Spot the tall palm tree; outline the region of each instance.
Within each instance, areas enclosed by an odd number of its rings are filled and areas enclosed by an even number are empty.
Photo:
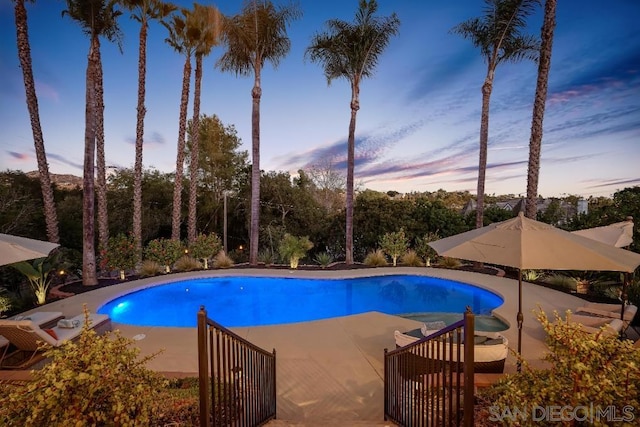
[[[486,5],[483,17],[470,19],[454,27],[452,31],[472,41],[473,45],[479,48],[487,64],[487,73],[482,88],[482,104],[480,134],[479,167],[478,174],[477,195],[476,228],[483,227],[485,178],[486,174],[489,121],[489,107],[496,67],[503,62],[517,62],[524,59],[537,60],[539,47],[538,40],[533,36],[522,34],[526,24],[526,18],[534,12],[539,0],[485,0]]]
[[[196,19],[194,30],[197,46],[195,52],[195,59],[196,63],[194,85],[193,117],[191,126],[190,167],[190,184],[189,195],[187,237],[190,244],[194,242],[197,234],[196,229],[197,189],[198,185],[199,133],[200,105],[203,57],[209,55],[211,51],[219,42],[222,20],[220,12],[214,6],[203,6],[195,3],[193,13]]]
[[[533,110],[528,167],[527,194],[525,209],[525,214],[528,218],[536,219],[537,211],[537,197],[539,177],[541,149],[543,132],[543,121],[546,101],[547,97],[548,81],[551,64],[552,48],[554,33],[556,22],[556,6],[557,0],[546,0],[545,3],[543,25],[541,31],[541,44],[536,91]]]
[[[176,10],[176,6],[157,0],[120,0],[120,5],[132,12],[132,18],[140,23],[139,44],[138,79],[137,111],[134,174],[133,199],[133,235],[139,260],[142,253],[142,178],[144,122],[146,111],[145,104],[146,82],[146,51],[149,20],[153,19],[162,20]]]
[[[86,76],[85,142],[84,159],[83,186],[83,285],[90,286],[97,284],[94,223],[95,173],[94,167],[98,128],[103,125],[99,122],[100,107],[103,101],[98,99],[102,91],[101,78],[102,74],[100,58],[100,35],[111,41],[117,41],[120,45],[121,33],[116,20],[121,13],[113,8],[113,3],[102,0],[66,0],[67,8],[62,13],[80,24],[84,33],[90,37],[90,44]]]
[[[191,68],[191,59],[197,47],[197,41],[193,36],[194,21],[196,18],[190,10],[181,7],[181,16],[175,14],[171,16],[170,22],[162,24],[169,30],[169,37],[164,40],[177,52],[185,56],[185,62],[183,68],[183,79],[179,117],[179,132],[177,144],[176,169],[175,173],[172,214],[172,227],[171,240],[180,240],[180,230],[181,222],[183,175],[185,152],[185,140],[187,121],[187,110],[190,88]]]
[[[25,0],[14,0],[15,5],[14,9],[17,38],[17,46],[20,63],[23,73],[23,78],[25,87],[27,107],[29,112],[37,161],[41,189],[43,197],[45,218],[48,240],[55,243],[59,243],[59,235],[57,215],[53,192],[44,143],[44,139],[39,116],[38,102],[33,74],[30,45],[28,33],[28,26],[27,11],[25,5]]]
[[[106,171],[105,148],[104,115],[104,83],[100,48],[95,52],[96,56],[96,65],[95,94],[96,110],[95,114],[96,126],[95,132],[96,150],[96,174],[95,189],[97,204],[98,238],[99,247],[107,247],[109,236],[108,222],[107,199]]]
[[[261,72],[266,61],[270,61],[276,68],[280,60],[288,54],[291,44],[286,31],[290,21],[299,17],[301,13],[295,5],[291,5],[278,8],[267,0],[254,0],[245,3],[241,13],[225,20],[223,36],[227,49],[217,63],[222,71],[232,71],[239,75],[254,75],[254,84],[252,90],[252,157],[251,190],[250,253],[249,261],[250,265],[257,265],[257,258],[259,246],[260,179],[260,115],[261,85]]]
[[[321,62],[329,85],[333,79],[342,77],[350,81],[351,91],[351,114],[348,137],[346,205],[346,264],[353,264],[353,211],[354,193],[355,141],[356,116],[360,106],[359,100],[360,84],[363,78],[372,76],[380,56],[389,43],[390,38],[398,33],[400,22],[395,13],[388,17],[378,17],[374,16],[378,8],[376,0],[360,0],[354,23],[337,20],[329,20],[326,24],[328,31],[323,33],[316,34],[306,52],[312,62]]]

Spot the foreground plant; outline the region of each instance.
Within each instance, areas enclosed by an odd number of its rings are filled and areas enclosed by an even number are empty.
[[[132,346],[133,341],[120,335],[117,331],[100,336],[86,324],[78,341],[67,341],[62,346],[49,349],[44,355],[51,360],[42,369],[32,371],[33,380],[21,386],[16,386],[0,396],[0,425],[33,427],[46,426],[83,426],[87,425],[140,426],[154,425],[154,414],[158,409],[166,381],[156,373],[146,368],[146,364],[155,357],[157,353],[139,359],[139,349]],[[88,321],[88,313],[85,307],[85,315]]]
[[[563,320],[556,314],[553,323],[541,309],[535,315],[548,335],[546,342],[550,351],[544,358],[550,365],[550,369],[540,370],[531,369],[523,360],[523,372],[507,376],[481,393],[481,399],[487,403],[483,409],[485,418],[507,425],[528,426],[558,425],[559,420],[566,425],[633,425],[640,415],[633,412],[640,408],[640,350],[634,348],[632,342],[601,332],[594,334],[584,331],[578,323],[570,321],[570,312],[566,312],[568,320]],[[562,414],[552,408],[564,408]],[[584,424],[576,423],[581,420],[588,422]]]

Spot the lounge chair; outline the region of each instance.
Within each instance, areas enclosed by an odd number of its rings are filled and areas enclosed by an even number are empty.
[[[508,339],[498,333],[476,331],[474,337],[474,372],[479,373],[502,373],[508,352]],[[425,337],[420,329],[418,329],[402,333],[396,330],[394,336],[397,347],[403,347]],[[461,345],[461,355],[460,365],[464,360],[463,345]],[[453,343],[453,354],[457,354],[457,344]],[[448,360],[448,350],[443,352],[445,355],[444,360]]]
[[[595,303],[589,302],[583,306],[576,309],[576,314],[585,315],[609,319],[621,319],[621,304]],[[631,304],[629,304],[624,307],[622,318],[623,323],[621,333],[623,334],[630,325],[637,313],[638,307]]]
[[[568,321],[580,324],[582,330],[594,334],[603,332],[606,335],[620,335],[624,327],[624,321],[619,318],[615,319],[575,314],[571,314]]]
[[[39,324],[30,319],[17,320],[5,319],[0,319],[0,334],[16,349],[9,354],[4,354],[0,362],[0,366],[4,368],[26,368],[41,359],[37,357],[46,347],[57,347],[69,340],[77,339],[82,332],[85,322],[85,315],[81,314],[73,318],[59,320],[57,326],[50,328],[41,328]],[[111,328],[110,319],[107,315],[91,313],[89,317],[90,327],[100,333]]]
[[[30,320],[41,328],[49,328],[57,323],[57,321],[64,318],[62,312],[44,312],[36,312],[25,314],[16,315],[6,320],[16,321],[21,320]],[[10,342],[0,334],[0,366],[3,360],[10,348]]]

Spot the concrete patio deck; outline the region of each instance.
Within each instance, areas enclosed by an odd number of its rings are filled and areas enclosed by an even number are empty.
[[[236,333],[268,351],[277,349],[277,419],[308,425],[366,423],[381,423],[383,419],[383,353],[385,348],[395,349],[393,331],[413,329],[420,326],[419,322],[377,312],[316,321],[274,326],[231,328]],[[146,279],[98,289],[51,303],[39,310],[60,311],[68,318],[81,312],[84,303],[92,313],[107,301],[130,291],[163,283],[197,277],[224,276],[268,276],[310,278],[318,277],[329,278],[361,277],[393,274],[424,275],[449,279],[467,283],[491,290],[504,298],[505,303],[493,312],[512,326],[502,334],[508,338],[511,348],[516,349],[517,333],[515,318],[517,311],[518,290],[517,281],[500,277],[462,271],[430,268],[392,267],[343,271],[299,271],[267,269],[225,270],[177,274],[167,277]],[[144,338],[136,342],[143,356],[163,349],[163,352],[148,364],[151,369],[169,373],[197,373],[197,341],[195,328],[138,327],[113,322],[113,327],[129,338],[143,334]],[[540,306],[550,317],[555,309],[563,314],[566,309],[575,310],[584,301],[574,296],[529,283],[523,283],[523,303],[524,325],[522,333],[522,352],[526,360],[535,367],[542,366],[541,358],[546,351],[544,331],[534,317],[533,311]],[[515,357],[509,355],[504,372],[516,372]],[[209,317],[216,318],[210,311]]]

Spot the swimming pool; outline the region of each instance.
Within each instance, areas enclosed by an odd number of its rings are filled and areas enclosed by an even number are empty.
[[[437,312],[462,313],[469,305],[475,314],[488,314],[503,303],[502,298],[487,290],[471,285],[444,279],[413,275],[389,275],[371,277],[340,279],[316,279],[261,277],[227,277],[201,278],[175,282],[150,287],[127,294],[106,303],[97,310],[100,314],[108,314],[114,322],[138,326],[191,327],[196,326],[196,314],[202,304],[206,307],[209,318],[227,327],[260,326],[310,321],[374,311],[398,315],[406,313]]]

